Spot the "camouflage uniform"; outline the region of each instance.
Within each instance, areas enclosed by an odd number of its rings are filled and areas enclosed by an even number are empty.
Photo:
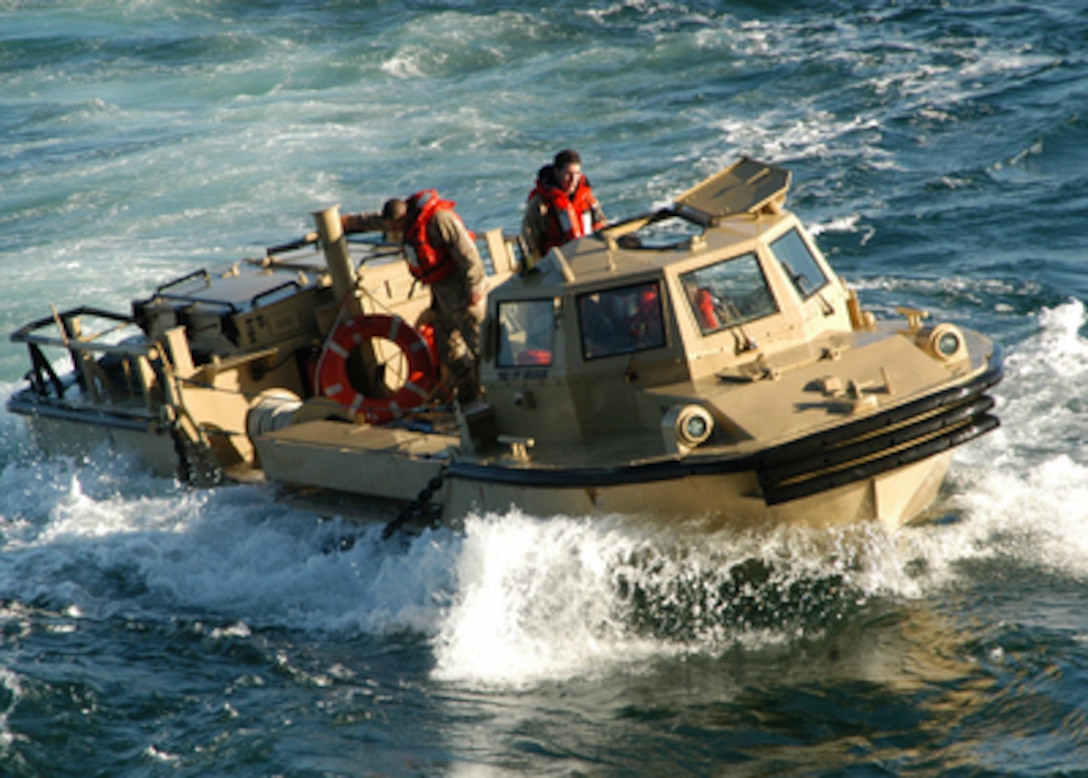
[[[455,264],[455,270],[444,279],[430,284],[432,320],[435,330],[435,341],[440,363],[449,370],[459,401],[469,403],[479,395],[478,363],[480,326],[486,310],[486,278],[484,268],[476,246],[460,219],[450,210],[438,210],[427,226],[427,239],[433,246],[446,248]],[[349,233],[382,231],[384,224],[381,213],[346,214],[342,219],[343,229]]]
[[[446,247],[456,265],[454,272],[443,280],[430,284],[437,347],[440,361],[450,372],[459,400],[463,403],[470,402],[479,395],[478,368],[479,334],[486,307],[486,279],[483,265],[475,244],[460,220],[452,210],[437,211],[427,227],[428,239],[433,245]]]

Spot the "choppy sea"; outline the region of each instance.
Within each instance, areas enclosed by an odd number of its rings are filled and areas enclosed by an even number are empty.
[[[536,170],[561,147],[576,147],[609,216],[622,218],[663,202],[744,153],[793,170],[792,202],[867,307],[888,318],[902,304],[990,333],[1006,347],[1007,376],[996,392],[1003,428],[959,450],[930,524],[890,534],[871,526],[832,532],[754,530],[745,535],[649,530],[618,517],[536,516],[518,511],[466,517],[464,531],[437,530],[391,546],[371,534],[344,553],[324,553],[343,527],[281,504],[257,485],[193,491],[104,450],[86,461],[42,460],[17,418],[0,409],[0,774],[15,776],[425,776],[1088,775],[1088,14],[1082,0],[741,1],[566,0],[537,9],[516,1],[0,0],[0,332],[81,301],[122,310],[166,279],[262,251],[311,229],[310,212],[337,203],[348,210],[376,209],[386,197],[436,186],[475,229],[515,228]],[[0,400],[21,384],[27,357],[5,338],[0,345]]]

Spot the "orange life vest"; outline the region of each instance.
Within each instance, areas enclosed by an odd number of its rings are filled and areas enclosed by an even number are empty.
[[[452,210],[455,205],[453,201],[441,199],[433,188],[415,193],[407,199],[409,211],[409,224],[404,235],[404,247],[410,271],[414,277],[425,283],[432,283],[440,281],[450,276],[456,267],[456,263],[446,246],[433,246],[428,237],[428,226],[434,215],[440,210]]]
[[[588,180],[582,177],[572,197],[559,188],[548,184],[539,179],[535,188],[530,194],[530,199],[538,195],[544,200],[548,208],[547,225],[542,248],[543,253],[556,246],[560,246],[569,241],[591,233],[601,225],[593,221],[595,200]]]

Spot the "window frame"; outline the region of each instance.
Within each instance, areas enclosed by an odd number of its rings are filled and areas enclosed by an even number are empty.
[[[793,226],[773,240],[768,242],[767,247],[772,257],[782,268],[791,286],[798,294],[803,302],[817,295],[831,283],[831,279],[819,261],[817,256],[797,226]],[[795,269],[796,257],[790,257],[794,262],[787,261],[783,254],[775,249],[777,245],[791,236],[795,237],[799,244],[804,250],[807,260],[822,279],[822,283],[815,285],[811,290],[807,290],[803,287],[800,279],[810,280],[806,272]]]
[[[575,305],[578,321],[578,338],[582,361],[589,362],[619,356],[629,356],[636,353],[667,347],[668,341],[663,299],[664,287],[661,279],[655,278],[650,280],[633,282],[618,286],[583,292],[575,296]],[[643,340],[643,336],[624,338],[621,331],[616,330],[616,325],[625,326],[636,321],[641,312],[637,307],[624,318],[602,311],[603,317],[590,324],[587,303],[592,300],[597,305],[604,305],[605,301],[592,299],[607,295],[637,294],[640,298],[644,292],[652,288],[655,294],[653,317],[648,326],[657,330],[654,337]],[[602,335],[600,324],[605,324],[611,330]],[[602,345],[610,342],[623,344],[617,348]],[[591,340],[589,334],[595,327],[598,331]],[[641,306],[642,301],[638,300],[635,306]],[[625,341],[630,338],[630,348]]]
[[[767,276],[765,268],[756,249],[678,274],[678,279],[685,299],[701,335],[709,336],[771,316],[781,313],[782,309]],[[741,262],[750,263],[757,272],[763,287],[753,284],[742,295],[731,295],[736,300],[731,300],[725,289],[709,283],[714,269]],[[740,314],[741,308],[735,303],[758,293],[765,293],[767,305],[748,314]],[[716,327],[703,322],[708,312],[700,310],[700,304],[694,299],[704,291],[712,296],[713,315],[720,320]],[[732,313],[725,307],[726,301],[732,306]],[[726,277],[722,281],[731,280]],[[692,287],[697,291],[691,292]]]
[[[556,324],[557,316],[554,298],[525,298],[499,301],[496,306],[495,349],[495,366],[500,369],[535,367],[548,368],[554,364],[556,347]],[[547,330],[539,326],[533,330],[527,326],[531,323],[538,323],[526,312],[526,318],[521,319],[522,329],[526,334],[525,343],[518,350],[513,348],[514,341],[509,337],[508,329],[504,321],[504,305],[513,308],[518,306],[539,307],[547,311],[548,323]],[[532,357],[525,361],[519,359],[522,354],[530,355],[534,352],[539,355],[547,354],[547,361],[533,361]],[[547,348],[542,348],[545,344],[536,342],[536,338],[531,336],[541,334],[546,331],[548,340]]]

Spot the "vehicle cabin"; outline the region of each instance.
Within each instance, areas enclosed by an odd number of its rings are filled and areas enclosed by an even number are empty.
[[[835,335],[850,332],[859,316],[856,299],[832,271],[796,216],[783,208],[789,184],[789,172],[744,159],[677,198],[673,207],[628,220],[550,251],[541,261],[490,292],[480,374],[501,430],[542,443],[575,442],[660,429],[663,414],[678,403],[702,402],[718,423],[728,429],[728,408],[713,407],[724,383],[759,380],[778,364],[812,362],[833,346]]]

